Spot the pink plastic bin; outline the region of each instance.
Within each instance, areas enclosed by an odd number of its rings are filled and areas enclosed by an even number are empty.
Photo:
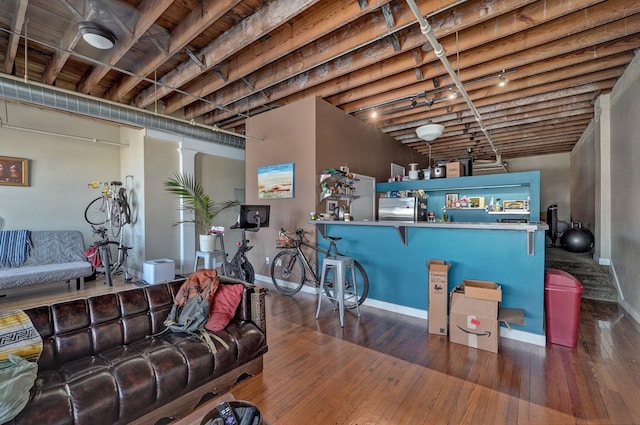
[[[575,277],[568,273],[557,269],[545,269],[545,319],[547,340],[549,343],[561,345],[569,347],[576,347],[577,342],[581,295],[583,291],[582,285]]]

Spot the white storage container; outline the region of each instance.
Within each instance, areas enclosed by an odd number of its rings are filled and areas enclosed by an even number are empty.
[[[149,284],[153,284],[171,281],[174,280],[175,274],[175,264],[173,260],[169,259],[156,259],[143,262],[143,269],[144,281]]]

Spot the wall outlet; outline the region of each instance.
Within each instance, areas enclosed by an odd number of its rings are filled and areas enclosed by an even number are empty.
[[[270,260],[270,259],[267,255],[265,258],[265,264],[269,264]]]

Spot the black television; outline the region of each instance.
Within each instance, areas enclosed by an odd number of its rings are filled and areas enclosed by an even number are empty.
[[[239,227],[246,229],[253,229],[258,227],[258,218],[260,227],[269,227],[270,205],[240,205],[239,222]]]

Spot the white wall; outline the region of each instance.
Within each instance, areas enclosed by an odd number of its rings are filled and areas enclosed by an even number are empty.
[[[93,180],[107,181],[120,180],[126,184],[135,222],[124,227],[125,244],[133,247],[130,253],[130,267],[133,273],[142,278],[143,262],[148,259],[169,258],[180,264],[180,229],[172,225],[178,218],[178,199],[164,191],[162,183],[180,169],[182,159],[177,149],[186,143],[190,149],[205,152],[195,165],[201,167],[206,189],[212,191],[217,199],[233,199],[234,188],[244,188],[244,154],[241,150],[156,132],[150,135],[144,130],[131,128],[96,120],[9,102],[0,102],[0,156],[27,158],[29,162],[29,187],[0,186],[0,229],[57,230],[79,230],[83,232],[87,248],[93,241],[91,228],[84,218],[84,211],[89,202],[99,196],[99,191],[88,189],[87,184]],[[236,213],[230,211],[221,217],[220,224],[227,226],[234,223]],[[229,236],[229,249],[233,250],[239,237],[232,232]],[[38,132],[6,128],[7,122],[10,126],[39,131]],[[190,273],[193,263],[192,256],[185,271]],[[114,146],[103,142],[114,143],[123,146]],[[195,245],[188,249],[194,253]]]
[[[120,127],[92,120],[83,120],[55,112],[7,102],[0,102],[0,119],[11,126],[53,132],[61,135],[54,135],[0,127],[0,155],[29,159],[29,187],[0,186],[0,229],[11,230],[19,229],[38,230],[79,230],[83,232],[86,246],[90,245],[93,239],[90,225],[84,220],[84,210],[91,200],[99,196],[99,191],[88,189],[87,184],[93,180],[114,180],[120,177],[120,147],[67,137],[63,135],[82,136],[120,143]]]

